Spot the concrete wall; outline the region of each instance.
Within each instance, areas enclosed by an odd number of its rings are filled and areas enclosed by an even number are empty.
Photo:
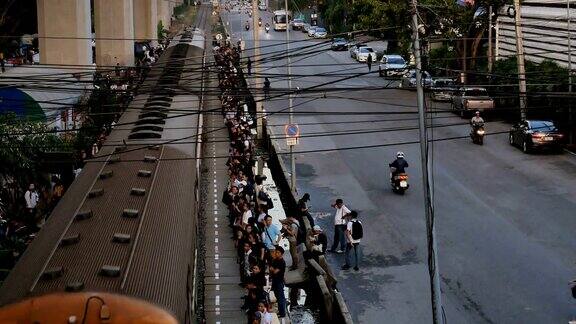
[[[162,21],[162,22],[164,29],[168,29],[171,21],[170,18],[173,11],[173,2],[171,1],[161,0],[157,0],[158,11],[157,16],[158,17],[158,21]]]
[[[157,40],[158,7],[158,0],[133,0],[134,11],[134,26],[135,38],[138,40]]]
[[[545,3],[550,4],[559,2],[555,0],[547,1],[537,0],[539,1],[524,1],[521,10],[525,57],[527,61],[540,62],[546,59],[552,60],[564,67],[568,67],[569,63],[568,54],[568,39],[570,34],[572,50],[576,44],[576,34],[574,34],[576,26],[574,20],[576,17],[576,2],[571,7],[570,14],[571,18],[570,31],[567,22],[568,12],[566,6],[566,1],[555,7],[544,6],[538,4]],[[507,59],[516,55],[516,42],[514,18],[507,16],[507,12],[508,6],[504,6],[498,17],[496,27],[496,59]],[[576,56],[572,54],[572,67],[576,62]]]
[[[85,65],[92,65],[91,32],[91,21],[90,0],[37,0],[40,62],[42,64]]]
[[[119,63],[123,66],[130,66],[134,65],[134,25],[133,0],[95,0],[94,5],[95,28],[96,36],[96,62],[98,66],[111,66]]]

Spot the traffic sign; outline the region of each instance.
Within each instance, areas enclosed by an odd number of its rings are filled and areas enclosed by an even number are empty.
[[[300,130],[298,125],[296,124],[286,124],[285,127],[285,133],[288,146],[292,146],[300,144],[299,143]]]

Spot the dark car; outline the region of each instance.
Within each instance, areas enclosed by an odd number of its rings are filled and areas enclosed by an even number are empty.
[[[343,38],[336,38],[332,41],[331,48],[334,51],[344,51],[348,49],[348,42]]]
[[[564,136],[558,129],[552,121],[536,120],[526,120],[518,123],[513,126],[509,133],[509,141],[511,145],[520,147],[523,152],[527,153],[533,150],[549,148],[559,150],[563,147],[564,140]]]

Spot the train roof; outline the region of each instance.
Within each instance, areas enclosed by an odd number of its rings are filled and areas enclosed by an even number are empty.
[[[159,61],[152,69],[137,95],[108,137],[96,158],[88,162],[54,210],[41,230],[22,256],[0,289],[0,304],[12,303],[26,297],[65,291],[101,291],[134,296],[162,306],[173,313],[183,322],[188,313],[190,302],[190,289],[194,282],[193,274],[196,233],[197,132],[199,124],[201,69],[203,49],[183,40],[167,49]],[[191,32],[181,38],[194,39]],[[184,86],[197,91],[187,91]]]

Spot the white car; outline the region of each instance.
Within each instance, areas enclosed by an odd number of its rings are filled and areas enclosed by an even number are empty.
[[[310,26],[309,30],[308,31],[308,36],[310,37],[314,37],[315,32],[318,27],[316,26]]]
[[[266,11],[267,9],[267,8],[266,4],[259,4],[258,8],[259,8],[260,11]]]
[[[368,58],[368,56],[371,56],[372,60],[372,62],[376,62],[377,58],[377,54],[376,53],[372,48],[368,46],[363,46],[365,47],[360,47],[356,53],[356,60],[359,62],[366,62]]]
[[[399,55],[384,55],[380,61],[379,70],[379,76],[383,76],[396,75],[401,76],[406,72],[407,64],[403,57]]]
[[[350,57],[355,59],[357,58],[357,54],[360,48],[362,47],[366,47],[368,45],[364,44],[354,44],[354,45],[350,47],[349,54],[350,52]]]
[[[327,37],[327,33],[326,29],[319,27],[315,29],[315,32],[313,36],[315,38],[325,38]]]

